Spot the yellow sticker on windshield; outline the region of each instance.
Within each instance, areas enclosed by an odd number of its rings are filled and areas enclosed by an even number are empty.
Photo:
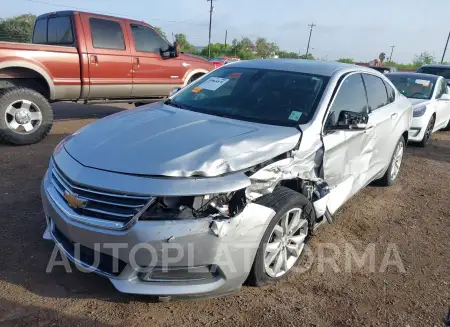
[[[430,83],[431,82],[427,80],[417,79],[416,78],[415,83],[418,84],[425,86],[423,87],[428,87]]]
[[[193,89],[192,88],[192,93],[197,93],[201,91],[202,89],[202,88],[198,86],[196,87]]]

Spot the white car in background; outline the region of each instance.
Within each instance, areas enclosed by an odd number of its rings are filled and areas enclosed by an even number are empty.
[[[433,133],[441,129],[450,130],[450,92],[445,79],[441,76],[427,74],[413,73],[403,73],[391,73],[386,75],[396,87],[400,93],[407,97],[412,103],[414,107],[413,115],[413,119],[409,133],[409,142],[416,142],[421,146],[425,146]]]

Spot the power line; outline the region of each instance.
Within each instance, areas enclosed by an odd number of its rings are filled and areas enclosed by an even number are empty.
[[[313,29],[316,25],[313,23],[312,23],[308,25],[310,27],[310,31],[309,36],[307,48],[305,60],[306,59],[308,58],[310,43],[312,32]]]
[[[391,47],[391,52],[390,56],[389,61],[392,62],[392,57],[394,49],[394,48],[397,46],[393,45]]]
[[[87,11],[89,12],[94,11],[91,9],[78,7],[67,5],[57,4],[49,2],[37,0],[21,0],[24,1],[36,3],[48,5],[57,7],[69,9],[83,11]],[[149,18],[150,20],[155,21],[164,21],[170,23],[175,23],[182,24],[186,23],[194,25],[205,26],[207,25],[205,24],[195,23],[191,23],[191,21],[196,19],[191,19],[183,21],[178,21],[154,18]],[[122,14],[111,12],[94,10],[96,12],[102,14],[116,16],[122,16]]]

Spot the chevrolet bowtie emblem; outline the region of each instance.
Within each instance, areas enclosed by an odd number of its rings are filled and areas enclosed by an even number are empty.
[[[79,198],[80,197],[76,194],[74,194],[67,191],[64,192],[64,197],[66,200],[69,206],[75,209],[80,208],[85,208],[88,202],[89,201]]]

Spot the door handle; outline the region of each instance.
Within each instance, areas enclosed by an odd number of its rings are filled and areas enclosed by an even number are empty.
[[[399,114],[395,113],[391,115],[391,119],[395,119],[399,116],[397,115]]]
[[[90,63],[93,64],[97,65],[98,67],[98,57],[95,55],[91,55],[90,58]]]
[[[139,67],[140,65],[140,61],[138,57],[135,57],[133,60],[133,64],[135,67]]]

